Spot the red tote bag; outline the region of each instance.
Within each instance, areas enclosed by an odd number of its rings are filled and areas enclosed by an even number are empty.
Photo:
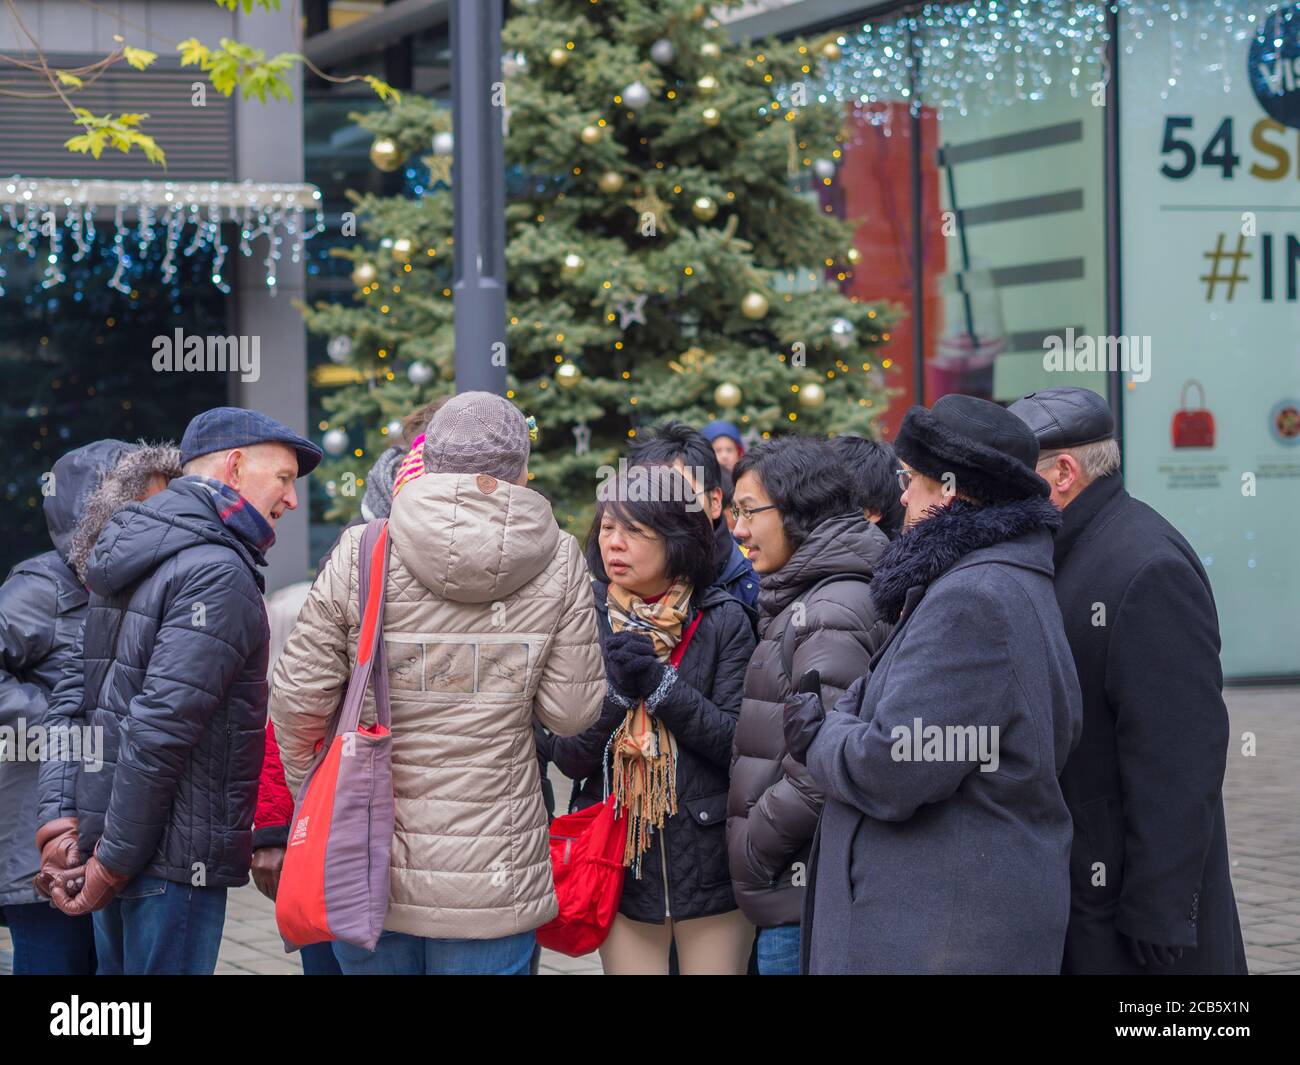
[[[555,819],[550,827],[550,852],[559,911],[556,918],[536,930],[539,945],[575,958],[596,950],[607,937],[619,907],[626,870],[623,863],[627,826],[626,813],[617,810],[607,781],[605,801]],[[698,611],[670,658],[670,665],[678,666],[703,614]]]
[[[325,941],[340,940],[373,951],[388,911],[390,859],[394,822],[388,682],[382,627],[389,540],[385,520],[367,524],[358,554],[361,621],[357,661],[332,730],[300,788],[276,897],[276,920],[287,950]],[[373,676],[377,719],[373,726],[359,727],[363,698]]]

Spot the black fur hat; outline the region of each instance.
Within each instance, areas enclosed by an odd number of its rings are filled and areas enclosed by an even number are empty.
[[[922,406],[913,406],[905,416],[894,444],[897,454],[914,470],[939,482],[951,473],[958,493],[983,503],[992,504],[1049,496],[1050,488],[1034,471],[1039,452],[1038,440],[1022,420],[993,402],[970,396],[952,394],[943,397],[929,410]]]

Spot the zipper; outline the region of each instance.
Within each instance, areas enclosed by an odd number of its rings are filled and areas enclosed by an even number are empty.
[[[665,915],[665,919],[671,919],[669,899],[669,886],[667,872],[667,867],[666,850],[664,842],[664,833],[666,830],[666,822],[665,829],[659,831],[659,839],[661,855],[661,870],[664,888]]]

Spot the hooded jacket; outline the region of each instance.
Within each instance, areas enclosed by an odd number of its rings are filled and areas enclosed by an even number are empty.
[[[80,723],[102,729],[104,766],[97,773],[79,765],[71,796],[83,856],[95,850],[109,870],[131,877],[141,873],[215,888],[247,883],[251,854],[251,824],[264,743],[268,627],[262,597],[261,554],[222,523],[210,494],[196,479],[183,477],[147,501],[126,503],[110,520],[96,542],[87,567],[91,596],[82,643],[84,663],[78,683],[69,684],[66,672],[56,695],[63,713]],[[66,812],[69,798],[63,777],[41,773],[42,813]]]
[[[484,475],[428,474],[409,483],[393,502],[383,628],[390,691],[395,828],[391,852],[390,902],[384,929],[428,938],[493,939],[533,930],[557,914],[532,720],[564,736],[582,731],[596,719],[605,687],[589,574],[575,538],[559,530],[547,499],[534,491]],[[357,556],[363,528],[347,529],[314,584],[274,669],[270,710],[288,784],[296,794],[345,692],[358,650]],[[361,721],[375,721],[373,692],[367,692]]]
[[[854,681],[868,672],[868,663],[888,634],[890,626],[878,617],[865,580],[854,580],[849,574],[869,579],[888,538],[859,512],[828,519],[815,528],[780,570],[763,576],[758,602],[760,639],[745,676],[745,690],[732,753],[727,823],[728,854],[735,897],[746,914],[760,929],[800,923],[810,846],[823,800],[806,767],[789,756],[783,729],[783,706],[803,672],[820,670],[823,705],[831,706]],[[791,670],[787,674],[782,651],[792,625],[794,638]],[[807,594],[820,580],[841,575],[848,579],[834,580]]]
[[[1053,588],[1052,533],[1061,520],[1048,501],[1036,499],[983,508],[957,501],[902,535],[881,555],[872,584],[873,598],[886,617],[899,617],[895,629],[864,676],[830,710],[807,751],[807,766],[827,797],[816,840],[804,921],[804,969],[815,974],[880,973],[1059,973],[1070,903],[1069,860],[1073,825],[1057,778],[1081,732],[1081,694]]]
[[[43,501],[44,516],[54,549],[17,564],[0,587],[0,728],[14,729],[13,750],[6,750],[0,766],[0,906],[44,902],[31,885],[40,861],[34,842],[36,830],[45,820],[38,820],[38,780],[41,762],[28,757],[42,753],[31,745],[31,738],[54,723],[47,715],[52,693],[63,671],[74,658],[89,595],[68,563],[70,542],[81,506],[106,472],[132,446],[112,439],[95,442],[65,454],[53,465],[53,490]]]

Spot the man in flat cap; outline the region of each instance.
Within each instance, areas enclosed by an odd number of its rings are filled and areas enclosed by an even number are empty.
[[[82,689],[60,696],[77,700],[85,724],[103,729],[104,765],[98,773],[80,766],[75,784],[78,844],[86,864],[54,877],[51,894],[66,914],[93,913],[99,974],[212,974],[224,925],[227,888],[247,883],[251,857],[251,830],[266,728],[268,628],[262,596],[264,553],[273,545],[277,518],[298,505],[294,481],[318,465],[321,449],[281,424],[255,411],[218,407],[195,416],[180,441],[182,475],[150,500],[123,505],[100,533],[85,568],[91,595],[83,636]]]
[[[1059,973],[1070,904],[1069,857],[1073,829],[1057,777],[1081,728],[1080,692],[1052,586],[1052,531],[1061,521],[1034,469],[1038,443],[1023,423],[993,402],[950,394],[933,406],[909,410],[896,439],[906,530],[879,555],[870,588],[878,611],[896,626],[869,669],[826,713],[817,694],[794,695],[784,706],[786,743],[826,796],[805,899],[805,971],[821,973]],[[804,677],[799,690],[812,692],[814,678]]]
[[[1071,860],[1072,900],[1063,972],[1098,974],[1246,973],[1244,950],[1229,871],[1222,792],[1230,725],[1223,697],[1217,612],[1207,576],[1192,547],[1172,525],[1124,490],[1113,420],[1105,400],[1086,388],[1058,387],[1031,394],[1009,408],[1035,432],[1041,449],[1036,468],[1064,516],[1055,541],[1056,592],[1083,693],[1084,723],[1081,740],[1060,779],[1076,828]]]

